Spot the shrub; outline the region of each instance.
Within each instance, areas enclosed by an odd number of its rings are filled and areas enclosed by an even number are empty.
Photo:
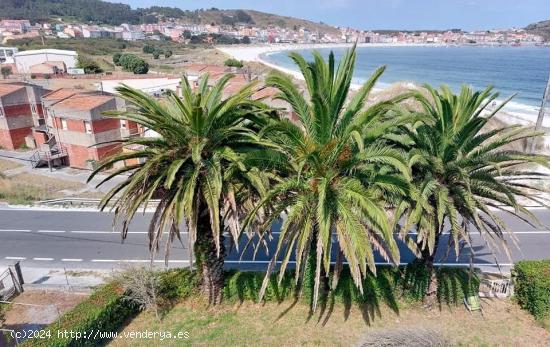
[[[520,306],[528,311],[539,319],[544,319],[550,316],[550,260],[542,260],[538,261],[521,261],[515,264],[513,274],[515,289],[515,295]]]
[[[82,68],[86,74],[92,74],[101,73],[104,71],[103,70],[96,61],[94,61],[91,57],[87,56],[81,54],[81,55],[78,56],[77,66],[78,68]]]
[[[241,68],[244,66],[242,61],[240,61],[236,59],[230,58],[231,59],[227,59],[224,63],[225,66],[232,67]]]
[[[145,44],[142,49],[143,53],[151,54],[155,51],[155,47],[151,45],[147,44]]]
[[[124,291],[118,284],[112,283],[107,285],[100,287],[87,299],[79,304],[73,309],[62,316],[55,322],[46,328],[49,333],[50,338],[44,339],[35,339],[27,340],[25,345],[30,346],[94,346],[101,345],[109,339],[98,335],[91,338],[77,337],[76,332],[82,333],[91,331],[110,332],[118,331],[124,323],[138,312],[138,308],[134,305],[129,304],[124,298]],[[76,333],[72,336],[68,336],[58,335],[58,331],[72,331]]]
[[[188,298],[195,294],[199,285],[200,279],[197,272],[186,269],[170,269],[162,273],[160,281],[159,295],[165,300],[175,301]]]
[[[0,72],[4,79],[5,79],[13,73],[12,69],[13,68],[5,66],[7,67],[2,67],[0,68]]]
[[[119,63],[125,71],[130,71],[136,74],[145,74],[149,71],[149,66],[147,62],[146,62],[141,58],[133,54],[123,54],[119,59]]]
[[[118,52],[114,54],[112,59],[114,64],[117,66],[120,66],[120,59],[122,55],[122,53]]]
[[[160,292],[161,274],[158,270],[145,267],[133,267],[117,274],[116,278],[116,282],[120,284],[125,291],[125,299],[132,304],[135,304],[141,310],[152,310],[158,319],[160,319],[159,309],[162,303],[162,299],[159,293]]]

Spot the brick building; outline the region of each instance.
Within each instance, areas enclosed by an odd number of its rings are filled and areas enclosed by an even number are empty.
[[[41,102],[41,98],[47,91],[43,88],[22,83],[12,83],[8,84],[0,84],[0,147],[10,150],[17,149],[28,143],[26,139],[33,134],[33,128],[44,124],[44,114]]]
[[[95,92],[89,92],[67,89],[59,89],[45,95],[42,99],[46,112],[48,132],[55,138],[55,144],[60,151],[66,153],[67,164],[71,167],[89,169],[93,168],[95,163],[110,155],[120,152],[122,149],[119,144],[110,144],[105,142],[118,140],[138,133],[137,124],[116,119],[105,117],[102,112],[124,108],[123,102],[111,94]]]

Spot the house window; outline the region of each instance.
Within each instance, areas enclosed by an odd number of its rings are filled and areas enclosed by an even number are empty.
[[[121,129],[126,129],[127,127],[127,121],[125,120],[120,120],[120,125]]]
[[[64,130],[68,130],[68,126],[67,121],[66,119],[61,119],[61,129]]]
[[[33,115],[36,115],[37,113],[36,104],[32,103],[31,104],[31,111]]]
[[[92,134],[92,130],[91,123],[87,121],[84,121],[84,125],[86,134]]]

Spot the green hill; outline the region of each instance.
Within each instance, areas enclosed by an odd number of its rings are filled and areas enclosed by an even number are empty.
[[[545,20],[547,21],[543,21],[533,24],[530,25],[525,28],[528,32],[542,36],[545,40],[546,42],[550,42],[550,20]]]
[[[47,21],[59,18],[87,23],[118,25],[124,23],[136,24],[141,23],[154,23],[163,18],[172,18],[183,23],[210,24],[221,25],[248,24],[261,27],[276,26],[292,29],[304,27],[310,30],[325,33],[337,34],[338,30],[331,26],[321,23],[249,10],[221,10],[217,9],[183,10],[178,8],[154,6],[154,7],[133,9],[128,5],[117,3],[112,3],[99,0],[0,0],[0,19],[29,19],[33,21]]]

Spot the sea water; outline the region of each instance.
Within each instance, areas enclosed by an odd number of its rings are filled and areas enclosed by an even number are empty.
[[[363,83],[378,66],[387,64],[387,69],[376,87],[382,88],[396,82],[410,81],[419,84],[428,83],[435,87],[445,84],[457,92],[462,84],[467,84],[477,89],[483,89],[491,84],[500,94],[500,100],[517,93],[513,100],[505,107],[507,112],[534,120],[539,110],[544,90],[550,71],[550,48],[533,46],[525,47],[444,46],[400,46],[396,47],[358,47],[354,83]],[[289,69],[298,70],[288,56],[288,51],[266,53],[262,59]],[[346,48],[319,49],[325,57],[333,50],[338,61]],[[310,60],[312,50],[302,50],[298,53],[304,54]]]

